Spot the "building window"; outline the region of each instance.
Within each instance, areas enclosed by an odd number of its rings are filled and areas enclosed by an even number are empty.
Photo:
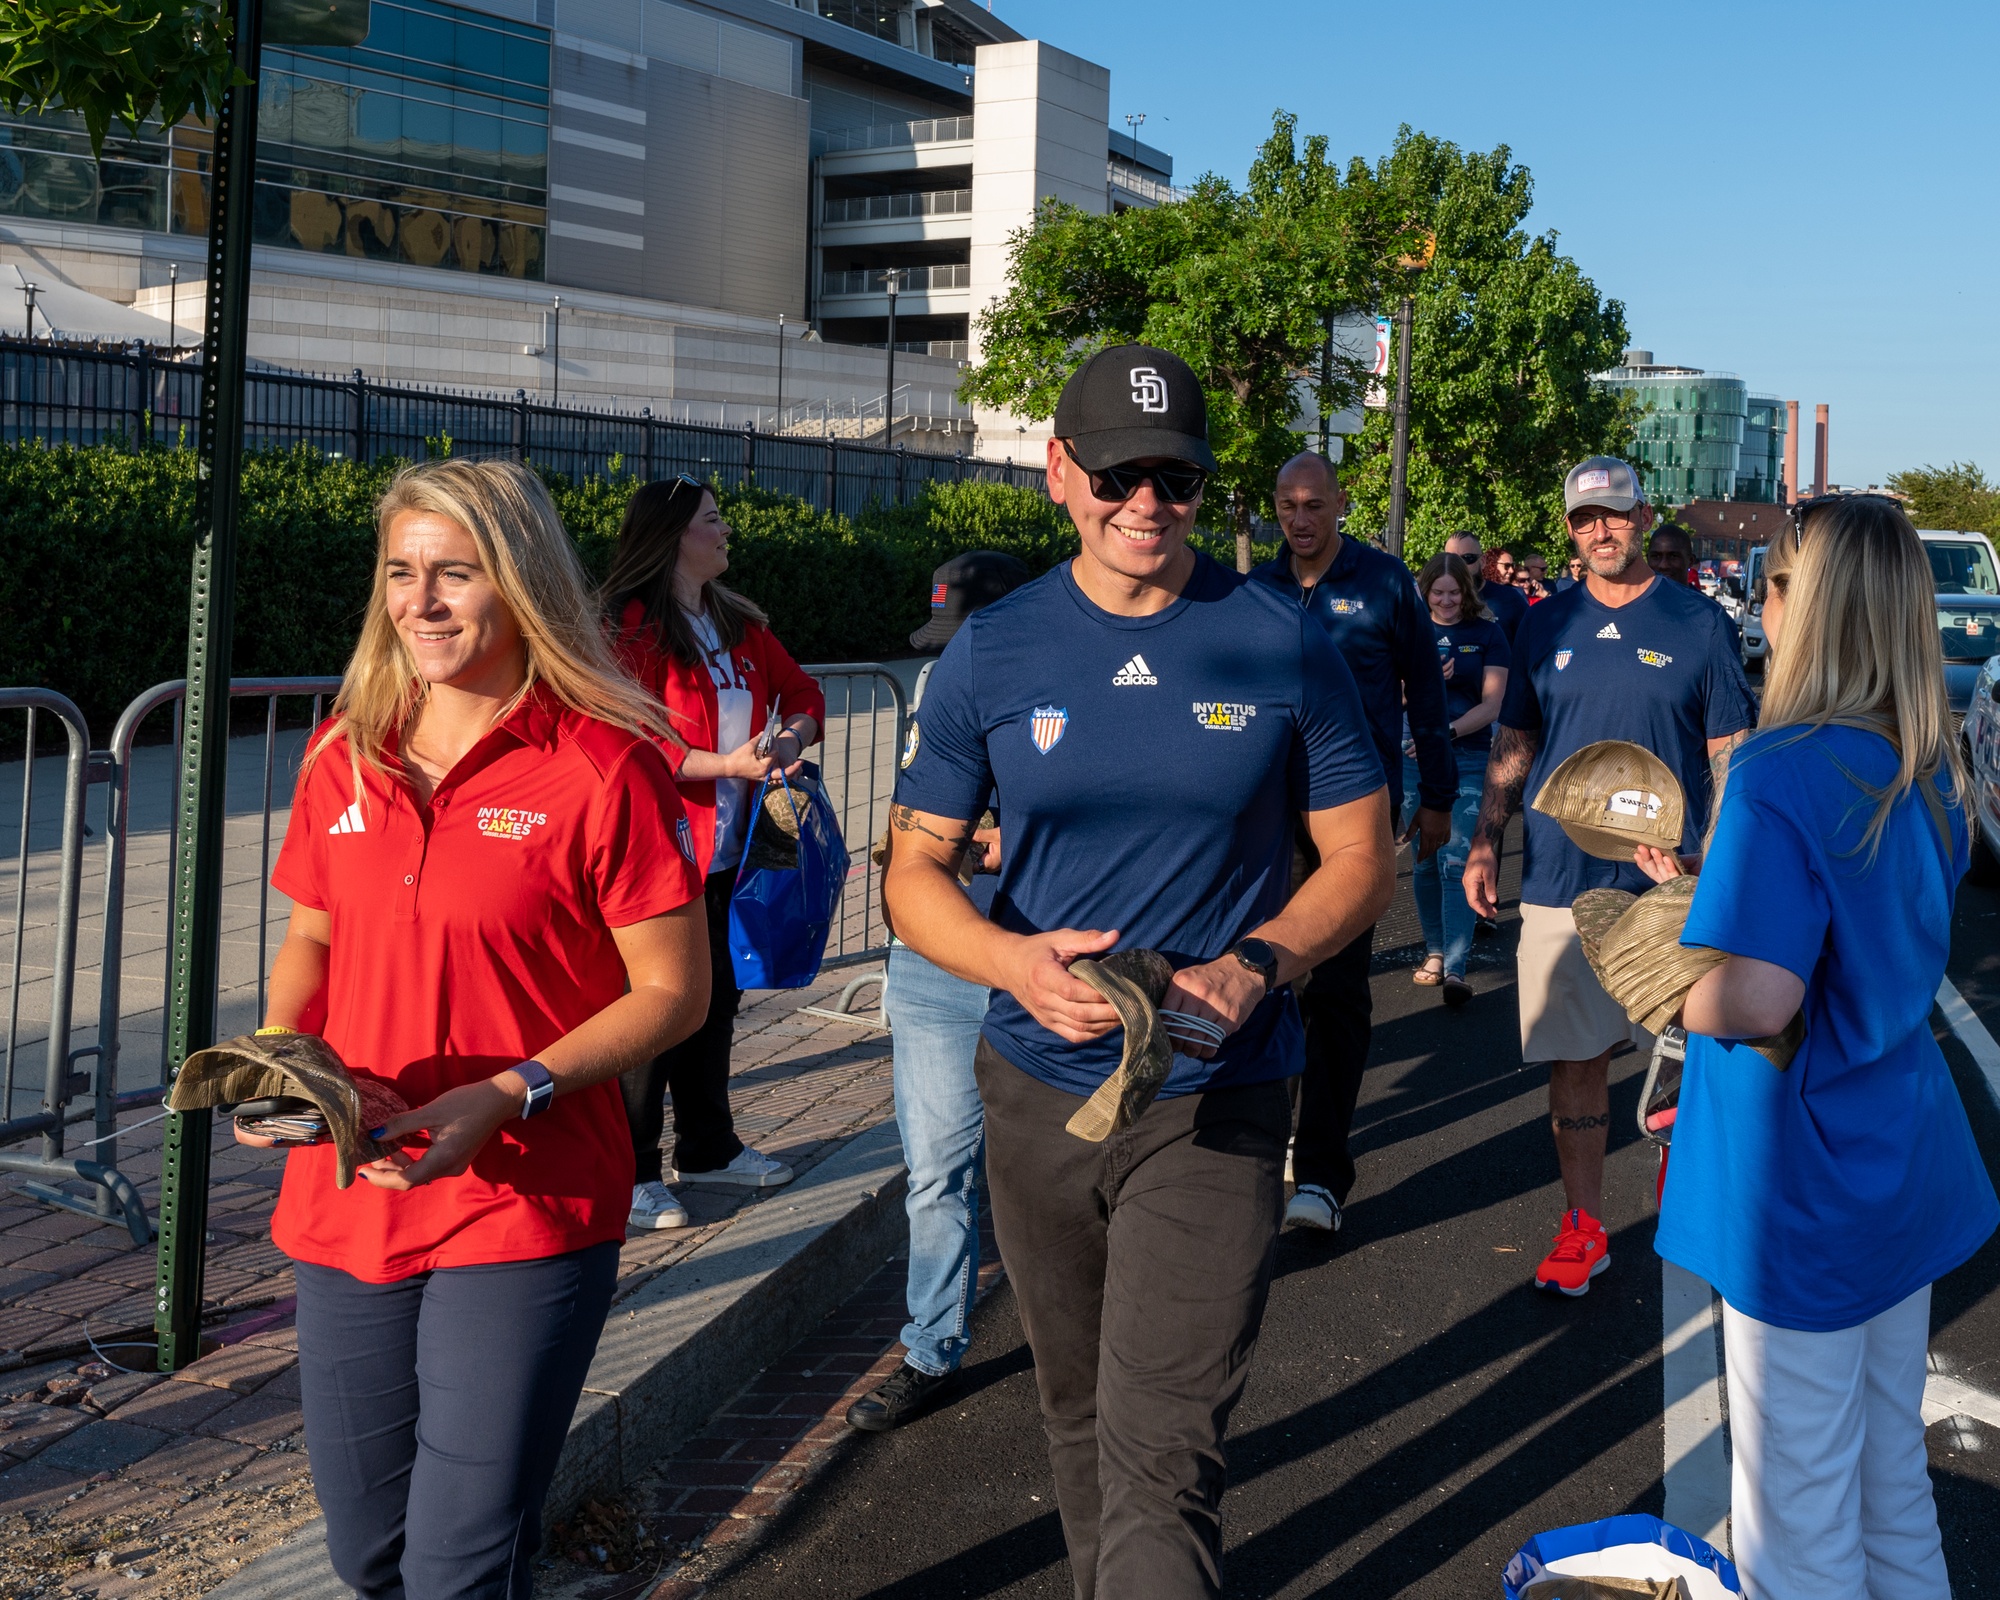
[[[893,0],[818,0],[818,14],[827,19],[894,43],[902,43],[900,20],[904,7]]]

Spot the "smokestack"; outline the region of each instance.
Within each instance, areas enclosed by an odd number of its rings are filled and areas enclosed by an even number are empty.
[[[1785,403],[1787,423],[1783,465],[1784,493],[1789,500],[1800,499],[1798,474],[1800,411],[1800,403],[1794,399]]]
[[[1823,402],[1816,406],[1814,475],[1813,492],[1815,496],[1827,493],[1829,446],[1829,406]]]

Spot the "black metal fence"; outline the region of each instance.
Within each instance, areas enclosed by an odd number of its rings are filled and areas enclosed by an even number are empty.
[[[748,483],[805,499],[820,508],[853,514],[872,502],[902,505],[929,482],[975,479],[1039,489],[1044,478],[1037,468],[918,451],[653,418],[644,407],[636,414],[543,404],[519,390],[512,399],[370,381],[357,371],[350,380],[253,369],[247,378],[247,448],[288,447],[303,443],[332,456],[367,462],[386,457],[420,460],[447,447],[455,457],[511,455],[579,479],[619,468],[648,481],[686,473],[731,487]],[[0,338],[0,443],[34,438],[57,444],[196,445],[200,375],[199,358],[174,359],[143,344],[120,348]]]

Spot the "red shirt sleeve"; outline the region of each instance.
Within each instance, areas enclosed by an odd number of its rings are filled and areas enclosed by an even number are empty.
[[[271,885],[295,903],[321,912],[328,909],[323,854],[327,822],[318,815],[321,808],[315,801],[326,791],[329,768],[343,777],[348,771],[347,747],[343,741],[323,749],[309,772],[297,783],[285,836],[272,872]],[[310,736],[316,742],[323,737],[324,724]]]
[[[826,721],[825,698],[819,684],[799,666],[775,635],[769,629],[758,629],[758,641],[767,683],[781,713],[787,718],[802,713],[811,715],[824,733]]]
[[[705,886],[692,855],[693,845],[681,803],[660,748],[649,741],[635,744],[607,775],[590,848],[590,865],[599,907],[609,927],[626,927],[673,910],[700,897]]]

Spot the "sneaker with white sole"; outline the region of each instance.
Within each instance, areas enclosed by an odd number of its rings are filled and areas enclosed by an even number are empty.
[[[647,1231],[680,1229],[689,1226],[690,1219],[687,1211],[663,1181],[653,1180],[635,1185],[632,1192],[632,1204],[628,1219],[628,1227]]]
[[[1286,1208],[1283,1221],[1284,1228],[1309,1228],[1336,1234],[1342,1226],[1343,1216],[1340,1204],[1325,1187],[1315,1184],[1306,1184],[1298,1187]]]
[[[699,1172],[677,1171],[677,1181],[718,1184],[755,1188],[777,1187],[792,1182],[794,1174],[790,1167],[765,1155],[746,1145],[728,1165],[722,1168]]]

